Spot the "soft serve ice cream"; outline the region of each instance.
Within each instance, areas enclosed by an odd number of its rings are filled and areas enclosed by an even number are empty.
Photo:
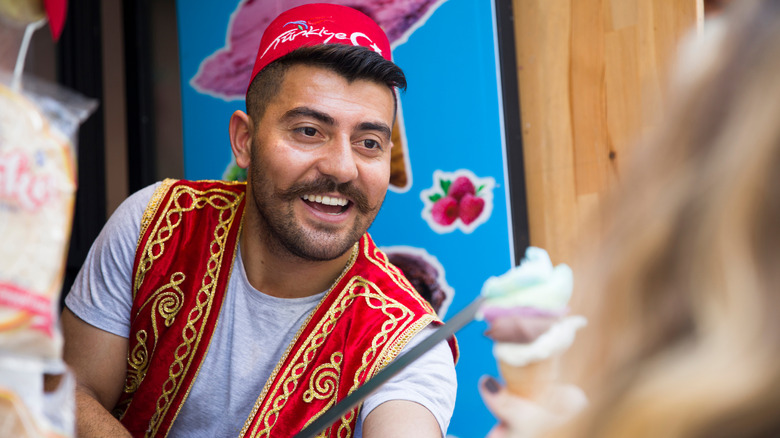
[[[485,283],[482,290],[485,300],[478,316],[489,323],[503,317],[524,318],[545,317],[556,320],[548,330],[529,343],[509,342],[495,342],[494,353],[509,390],[521,396],[534,397],[556,378],[558,357],[569,348],[573,341],[577,330],[587,324],[583,316],[568,316],[568,303],[573,289],[573,276],[570,268],[565,263],[554,267],[546,251],[535,247],[529,247],[520,265],[499,276],[489,278]]]

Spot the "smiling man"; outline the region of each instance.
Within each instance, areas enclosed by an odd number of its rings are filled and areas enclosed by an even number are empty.
[[[389,184],[391,143],[390,136],[394,113],[393,90],[384,84],[367,79],[349,80],[328,68],[296,63],[289,56],[270,68],[269,74],[284,78],[277,84],[267,84],[275,79],[258,78],[258,84],[250,88],[248,99],[253,117],[238,110],[231,119],[230,130],[234,154],[238,165],[249,169],[247,195],[257,208],[247,212],[247,225],[253,227],[260,221],[261,230],[269,230],[270,244],[282,246],[284,252],[309,261],[325,261],[344,256],[372,222],[380,208]],[[334,45],[329,47],[319,47],[318,56],[344,56],[352,50],[355,61],[366,52],[361,48]],[[256,88],[272,86],[280,89],[262,110],[255,109]],[[392,81],[402,79],[397,68],[384,73]],[[295,58],[312,59],[312,50],[302,49]]]
[[[66,360],[76,375],[78,436],[290,437],[378,372],[399,354],[422,340],[439,322],[431,308],[376,246],[366,231],[379,211],[387,191],[390,174],[391,130],[397,109],[396,92],[407,84],[402,71],[391,61],[388,40],[377,24],[356,10],[337,5],[319,4],[297,7],[282,14],[268,26],[261,42],[246,99],[247,111],[235,111],[229,122],[230,143],[238,165],[247,169],[247,183],[166,180],[132,195],[113,215],[97,239],[68,297],[62,317]],[[455,402],[457,349],[442,342],[326,430],[327,437],[444,437]]]

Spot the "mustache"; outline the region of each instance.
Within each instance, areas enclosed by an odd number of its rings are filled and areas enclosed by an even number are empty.
[[[362,213],[366,214],[372,211],[372,207],[369,203],[366,195],[351,182],[343,183],[340,184],[329,178],[325,177],[321,177],[311,181],[296,183],[280,193],[281,198],[290,201],[303,196],[303,195],[315,193],[336,192],[352,200],[356,208]]]

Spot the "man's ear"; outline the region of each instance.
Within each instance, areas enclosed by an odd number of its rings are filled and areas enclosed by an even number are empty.
[[[231,148],[238,166],[245,169],[249,166],[250,161],[252,140],[254,131],[253,122],[250,116],[241,110],[236,110],[231,116],[229,124],[229,132],[231,144]]]

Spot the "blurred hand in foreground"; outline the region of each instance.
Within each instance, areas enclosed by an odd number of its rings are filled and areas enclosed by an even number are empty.
[[[542,437],[548,431],[562,424],[584,409],[587,404],[587,399],[579,387],[572,385],[554,385],[538,400],[532,401],[512,394],[492,377],[484,376],[480,381],[479,390],[485,404],[494,416],[499,420],[499,424],[494,427],[486,438],[533,438]]]
[[[484,334],[488,337],[497,342],[526,343],[531,343],[558,321],[560,320],[560,316],[525,316],[521,317],[510,315],[497,317],[488,320],[489,328]]]

